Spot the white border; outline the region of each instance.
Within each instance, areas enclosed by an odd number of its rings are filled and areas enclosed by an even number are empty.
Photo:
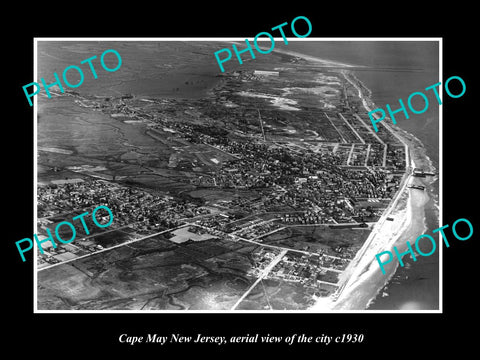
[[[38,254],[36,240],[33,248],[34,254],[34,295],[33,302],[34,313],[114,313],[127,314],[131,313],[142,314],[162,313],[173,314],[187,314],[205,313],[228,314],[243,314],[247,313],[258,314],[287,314],[346,314],[367,314],[390,313],[396,314],[409,313],[430,313],[439,314],[443,313],[443,248],[439,237],[438,245],[439,249],[439,310],[330,310],[326,311],[310,310],[192,310],[38,310],[37,305],[37,258]],[[252,40],[254,38],[236,37],[215,37],[193,38],[174,37],[162,38],[120,37],[116,38],[106,37],[79,37],[75,38],[53,37],[34,38],[34,82],[38,82],[37,63],[38,53],[37,48],[38,42],[45,41],[101,41],[110,42],[151,41],[215,41],[222,42]],[[378,37],[356,38],[335,37],[327,38],[306,38],[289,38],[288,41],[364,41],[437,41],[439,45],[439,82],[443,83],[443,37]],[[439,205],[439,227],[443,224],[443,136],[443,108],[439,104]],[[34,99],[34,151],[33,155],[34,159],[34,230],[37,234],[37,113],[37,95]],[[282,38],[274,37],[275,41],[282,41]],[[439,91],[439,95],[442,100],[443,91]],[[266,39],[257,39],[261,41],[269,41]]]

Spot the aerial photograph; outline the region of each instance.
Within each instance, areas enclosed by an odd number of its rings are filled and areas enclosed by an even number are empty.
[[[45,240],[35,257],[35,311],[180,312],[353,312],[438,311],[441,307],[441,265],[438,251],[428,257],[404,257],[402,267],[397,260],[384,265],[385,274],[374,255],[395,248],[405,253],[407,242],[440,226],[440,108],[424,89],[440,81],[441,47],[438,39],[289,39],[288,46],[279,39],[270,53],[241,53],[242,63],[237,60],[232,45],[245,49],[245,39],[176,38],[128,39],[36,39],[37,82],[53,83],[56,72],[64,87],[55,85],[35,97],[36,129],[36,235],[43,240],[62,222],[71,222],[77,231],[72,242],[53,244]],[[432,100],[427,111],[406,118],[402,112],[395,113],[396,125],[389,117],[373,126],[368,113],[377,108],[400,108],[399,100],[421,90]],[[109,227],[97,227],[88,215],[83,222],[71,220],[100,206],[108,206],[114,217]],[[234,54],[221,71],[214,53],[226,47]],[[62,73],[71,65],[82,69],[83,75],[71,68],[67,80],[78,87],[66,87]],[[71,228],[62,226],[59,235],[70,240]]]

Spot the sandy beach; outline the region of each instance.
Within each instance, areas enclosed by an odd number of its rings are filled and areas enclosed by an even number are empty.
[[[410,175],[410,169],[417,167],[423,168],[429,171],[436,171],[432,167],[430,159],[426,156],[424,147],[414,136],[397,127],[381,123],[395,135],[406,147],[407,161],[408,167],[397,194],[374,227],[371,233],[363,245],[340,278],[340,290],[333,296],[327,299],[319,299],[312,309],[317,311],[348,310],[365,310],[394,274],[399,264],[396,258],[385,267],[386,274],[382,273],[377,261],[375,255],[384,251],[392,251],[395,245],[401,253],[407,249],[406,242],[414,243],[416,238],[426,232],[425,217],[425,206],[430,199],[427,192],[407,188],[410,184],[425,185],[432,181],[414,177]],[[368,91],[349,71],[341,70],[344,76],[358,91],[367,112],[372,109],[374,104],[369,97]],[[387,217],[392,217],[393,221],[386,220]]]
[[[349,265],[340,277],[339,283],[340,287],[337,293],[328,298],[318,298],[311,310],[328,312],[333,311],[364,311],[393,276],[399,264],[396,258],[385,267],[386,274],[382,273],[377,261],[375,255],[384,251],[393,251],[394,245],[401,253],[407,249],[406,242],[414,243],[417,237],[426,232],[425,206],[430,200],[428,192],[407,188],[410,184],[428,186],[437,178],[418,178],[410,175],[411,168],[421,168],[429,172],[436,172],[423,144],[416,137],[397,126],[390,125],[386,121],[378,123],[392,132],[405,146],[407,169],[397,194],[374,227],[370,235]],[[376,108],[372,98],[372,93],[355,75],[350,69],[358,66],[321,59],[316,57],[282,49],[275,49],[274,51],[302,58],[306,60],[327,68],[339,68],[342,74],[356,89],[364,107],[368,112]],[[395,221],[387,221],[386,217],[393,217]]]
[[[274,52],[285,54],[292,56],[301,58],[308,61],[318,64],[324,67],[341,68],[346,68],[359,67],[357,66],[356,66],[336,61],[327,60],[318,58],[313,56],[303,54],[293,51],[282,49],[275,49]]]
[[[401,253],[406,250],[406,241],[413,243],[417,237],[425,231],[424,214],[424,205],[428,202],[429,196],[424,192],[412,189],[404,188],[400,194],[398,203],[391,208],[391,212],[386,212],[369,237],[361,250],[344,273],[344,288],[337,300],[332,303],[332,309],[339,310],[359,310],[366,309],[370,302],[390,279],[399,265],[396,259],[385,266],[386,275],[382,273],[374,255],[383,251],[392,251],[395,245]],[[386,214],[394,218],[394,221],[385,221]],[[411,182],[413,178],[409,178],[407,183]]]
[[[406,240],[413,244],[416,238],[427,230],[425,219],[425,206],[430,199],[428,192],[407,188],[412,184],[428,186],[434,180],[422,178],[416,178],[410,175],[411,169],[416,167],[431,172],[436,171],[427,155],[424,146],[416,137],[397,126],[388,124],[384,121],[379,124],[392,132],[405,146],[407,169],[396,195],[375,225],[371,233],[360,250],[340,277],[338,292],[328,298],[318,298],[315,305],[309,309],[317,311],[361,311],[367,309],[369,305],[394,274],[399,264],[396,258],[385,267],[386,274],[382,273],[377,261],[375,255],[384,251],[392,251],[395,245],[400,252],[406,251]],[[372,93],[355,75],[350,69],[354,66],[347,64],[325,60],[315,57],[282,49],[273,51],[296,56],[323,66],[340,68],[342,74],[356,89],[364,107],[368,113],[376,107],[371,97]],[[387,221],[386,217],[393,217],[395,221]]]
[[[275,47],[271,52],[279,53],[296,57],[301,58],[310,62],[314,63],[323,67],[336,68],[344,68],[363,67],[361,66],[357,66],[345,63],[323,59],[305,54],[300,53],[286,49]],[[262,41],[262,39],[258,39],[257,46],[264,51],[268,51],[271,45],[269,41]],[[233,43],[239,46],[245,46],[245,42],[233,41]],[[261,42],[268,42],[268,46],[262,46]],[[253,44],[253,39],[249,39],[250,44]],[[278,37],[275,41],[281,41]]]

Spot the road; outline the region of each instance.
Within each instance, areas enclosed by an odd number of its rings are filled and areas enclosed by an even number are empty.
[[[342,113],[338,113],[338,114],[350,128],[355,134],[359,140],[360,140],[362,144],[365,144],[365,142],[363,138],[361,136],[356,130],[345,118]]]
[[[258,278],[257,279],[235,304],[231,309],[231,310],[235,310],[237,307],[245,298],[255,287],[260,281],[262,281],[275,266],[275,265],[279,263],[288,250],[285,249],[280,252],[262,272]]]
[[[181,225],[177,227],[172,229],[167,229],[160,232],[148,235],[138,239],[129,240],[129,241],[119,244],[115,245],[111,247],[100,250],[94,252],[61,262],[37,269],[37,272],[39,272],[53,267],[74,261],[94,255],[120,247],[126,245],[130,244],[150,238],[167,232],[173,231],[177,229],[185,226],[186,225]]]
[[[405,152],[406,170],[403,181],[393,200],[385,210],[379,220],[378,220],[369,236],[351,263],[354,267],[350,276],[341,284],[339,289],[335,295],[334,293],[334,299],[338,300],[341,296],[344,290],[349,288],[351,284],[355,282],[358,278],[359,272],[363,271],[363,267],[360,269],[358,265],[366,252],[384,224],[392,211],[396,206],[400,198],[404,191],[408,191],[407,186],[409,183],[412,176],[408,165],[411,160],[408,145],[398,136],[391,129],[389,125],[381,124],[385,126],[392,134],[404,144],[405,148]]]
[[[186,224],[188,225],[192,225],[200,227],[206,230],[211,232],[215,231],[222,234],[225,239],[229,238],[233,238],[238,241],[242,241],[246,242],[260,246],[278,249],[282,251],[288,251],[295,252],[310,256],[324,256],[329,257],[334,259],[345,260],[345,259],[337,257],[332,255],[324,254],[320,254],[312,252],[290,248],[283,247],[260,242],[255,240],[267,235],[284,229],[284,227],[274,230],[269,233],[261,235],[253,239],[247,239],[233,233],[228,234],[218,230],[214,230],[210,228],[196,224]],[[340,270],[332,268],[320,267],[323,269],[340,273],[344,270]]]
[[[335,125],[328,115],[324,112],[324,114],[329,121],[330,123],[335,129],[340,137],[341,137],[342,143],[346,144],[347,142],[340,131]]]

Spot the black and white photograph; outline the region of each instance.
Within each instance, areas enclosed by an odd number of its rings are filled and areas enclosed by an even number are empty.
[[[476,332],[466,326],[476,318],[476,258],[478,253],[477,94],[474,20],[468,18],[469,6],[437,4],[428,10],[407,3],[378,6],[365,3],[265,4],[267,9],[240,3],[213,3],[75,4],[58,8],[52,3],[10,11],[4,24],[4,134],[2,163],[4,191],[4,280],[2,284],[6,353],[33,355],[40,360],[54,356],[177,359],[190,357],[213,358],[334,358],[382,356],[437,357],[450,350],[469,353],[477,343]]]
[[[440,39],[349,40],[325,41],[314,39],[284,42],[281,37],[256,43],[259,47],[246,52],[253,41],[178,40],[86,41],[73,39],[37,40],[37,80],[48,85],[56,72],[63,88],[56,84],[37,94],[37,235],[41,245],[37,255],[37,310],[246,311],[439,310],[439,252],[421,258],[417,251],[396,259],[393,247],[404,254],[407,241],[439,227],[439,108],[434,91],[403,100],[404,110],[393,112],[402,106],[397,93],[417,92],[439,82]],[[376,124],[367,113],[391,103],[392,114]],[[96,211],[96,218],[113,218],[108,228],[95,225],[91,214],[97,206],[106,206],[112,212]],[[230,53],[239,53],[242,64],[234,58],[222,63],[211,60],[218,50],[220,60]],[[425,240],[419,244],[427,254],[434,245]],[[375,254],[388,251],[390,259],[377,259]]]

